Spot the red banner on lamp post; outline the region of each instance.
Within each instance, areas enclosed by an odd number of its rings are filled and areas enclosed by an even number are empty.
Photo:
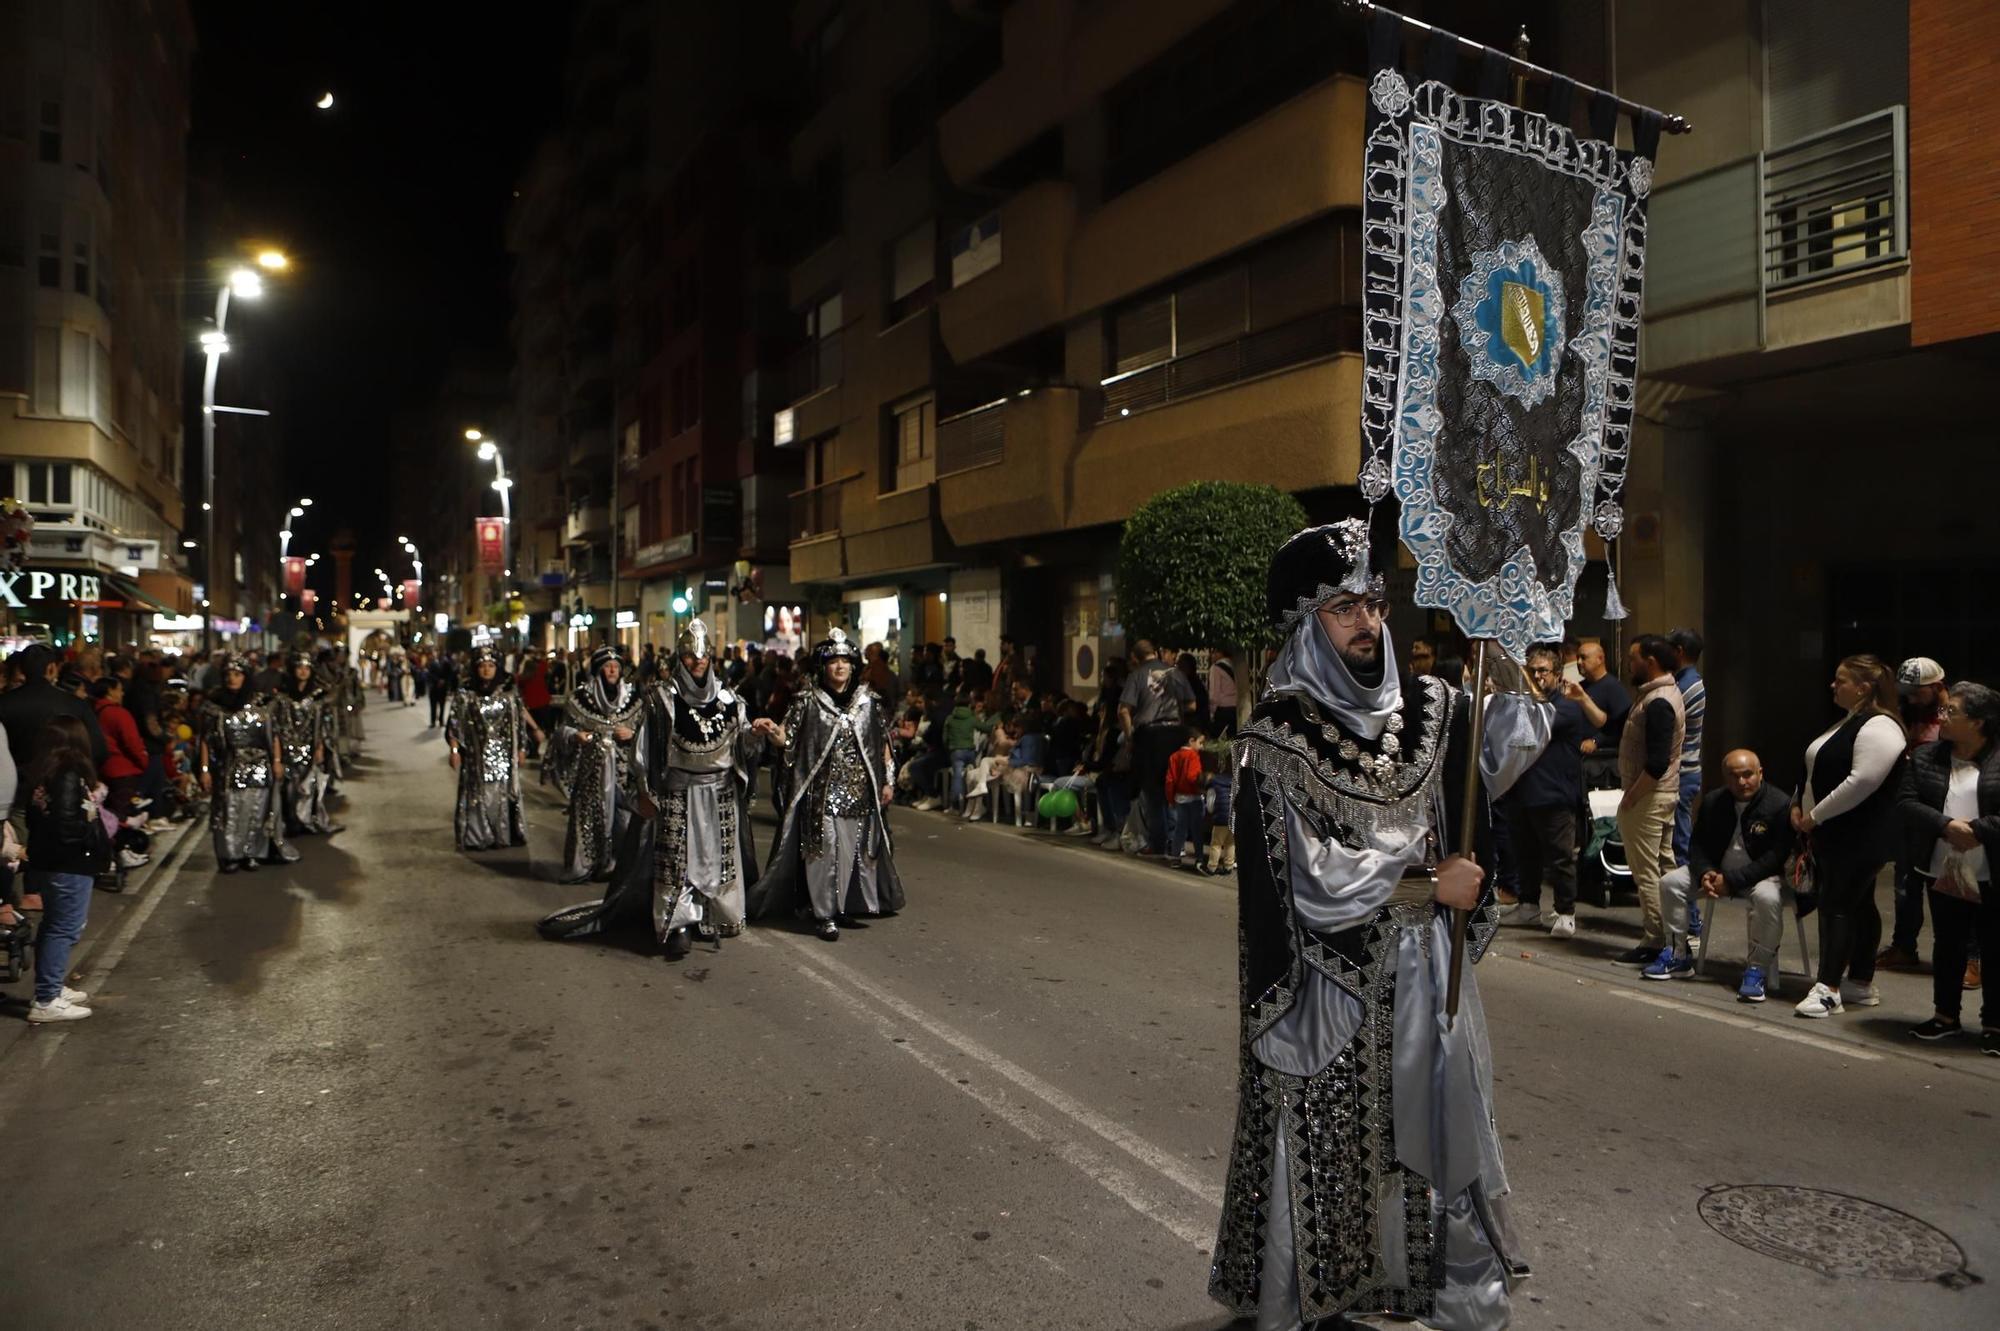
[[[289,556],[284,559],[284,583],[286,595],[295,598],[299,597],[305,588],[307,560],[303,557]]]
[[[481,572],[488,576],[500,575],[505,567],[506,526],[503,519],[494,517],[480,517],[475,520],[476,547]]]
[[[408,610],[415,610],[421,603],[421,582],[415,579],[405,579],[402,584],[404,608]]]
[[[315,590],[310,588],[304,588],[300,593],[300,608],[307,615],[313,614],[316,608],[317,600],[317,594]]]

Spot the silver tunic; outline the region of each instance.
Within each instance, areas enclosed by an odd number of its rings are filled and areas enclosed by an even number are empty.
[[[663,938],[670,930],[705,923],[728,935],[740,930],[745,918],[745,880],[750,870],[744,796],[764,739],[750,728],[747,707],[733,692],[715,685],[706,677],[711,696],[697,702],[671,684],[658,685],[655,712],[663,724],[649,728],[649,743],[666,745],[664,790],[658,793],[654,898],[654,925]]]
[[[211,819],[215,854],[219,863],[269,859],[292,862],[298,853],[284,844],[282,822],[276,815],[273,761],[273,729],[268,699],[253,698],[230,709],[213,703],[206,708],[206,739],[212,784]]]
[[[447,726],[447,740],[458,747],[460,759],[454,821],[456,843],[460,850],[482,850],[526,844],[517,761],[525,731],[519,698],[511,684],[502,684],[484,695],[471,688],[461,688],[452,695]]]
[[[588,680],[572,694],[567,705],[562,733],[572,752],[563,880],[569,882],[608,878],[636,796],[645,782],[636,755],[643,738],[645,711],[643,695],[623,679],[614,694],[605,697],[596,680]],[[618,740],[614,732],[621,727],[632,732],[632,739]]]
[[[278,793],[278,804],[287,832],[325,833],[334,826],[325,801],[330,772],[327,763],[328,751],[336,746],[332,710],[324,691],[314,687],[302,698],[281,691],[272,701],[272,717],[284,766]]]

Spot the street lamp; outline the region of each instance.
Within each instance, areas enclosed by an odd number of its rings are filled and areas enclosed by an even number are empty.
[[[262,280],[255,268],[235,268],[219,287],[212,329],[204,331],[199,339],[205,355],[202,401],[202,417],[204,464],[204,536],[205,570],[204,585],[212,595],[216,570],[214,528],[215,392],[221,357],[229,351],[226,323],[231,296],[254,300],[263,294]],[[203,600],[203,650],[212,650],[214,640],[213,615],[207,596]],[[258,256],[258,263],[268,271],[280,271],[288,262],[279,250],[266,250]]]
[[[497,441],[484,435],[478,428],[468,428],[463,432],[467,441],[478,443],[477,456],[484,461],[489,460],[494,463],[496,475],[490,487],[499,492],[502,504],[503,536],[503,576],[512,578],[511,503],[510,493],[513,482],[505,473],[504,462]]]

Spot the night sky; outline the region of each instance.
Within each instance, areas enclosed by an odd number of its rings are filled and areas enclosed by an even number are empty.
[[[289,490],[315,497],[317,522],[292,548],[323,549],[336,510],[357,533],[357,569],[388,561],[393,541],[382,484],[388,470],[388,423],[399,408],[429,400],[457,349],[505,355],[509,309],[504,226],[516,176],[535,137],[559,118],[561,57],[569,20],[566,5],[501,6],[443,2],[270,4],[265,0],[193,0],[197,39],[189,162],[191,270],[202,260],[194,245],[230,252],[244,229],[283,247],[295,263],[254,309],[232,309],[229,332],[284,417],[279,429]],[[331,560],[314,571],[323,596],[331,593]],[[322,90],[336,96],[330,112],[314,109]],[[220,400],[229,401],[227,367]]]

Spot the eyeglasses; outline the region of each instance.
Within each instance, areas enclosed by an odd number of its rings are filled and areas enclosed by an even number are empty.
[[[1390,608],[1390,602],[1385,599],[1362,599],[1324,607],[1325,612],[1331,616],[1336,624],[1345,627],[1353,625],[1359,613],[1364,611],[1378,621],[1385,619]]]
[[[1954,719],[1963,715],[1962,709],[1956,705],[1948,705],[1941,709],[1940,716],[1944,719]]]

